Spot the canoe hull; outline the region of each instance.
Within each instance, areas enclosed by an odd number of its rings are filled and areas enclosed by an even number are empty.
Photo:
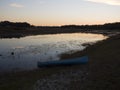
[[[88,56],[84,56],[82,57],[73,59],[69,59],[56,61],[52,61],[42,62],[38,62],[38,67],[45,67],[54,66],[58,66],[71,65],[84,64],[88,63]]]

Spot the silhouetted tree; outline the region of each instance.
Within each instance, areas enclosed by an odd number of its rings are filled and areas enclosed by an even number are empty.
[[[5,26],[18,27],[30,27],[31,25],[29,23],[25,22],[14,22],[16,23],[7,21],[2,21],[1,23],[0,21],[0,26],[7,27]]]
[[[108,23],[101,25],[65,25],[60,27],[63,28],[74,28],[87,29],[91,29],[96,30],[94,29],[99,30],[106,30],[104,29],[109,30],[120,29],[120,22],[116,22],[114,23]]]
[[[119,29],[120,31],[120,22],[117,22],[113,23],[108,23],[101,25],[65,25],[61,26],[61,28],[66,28],[75,29],[73,28],[77,29],[75,28],[80,29],[88,30],[86,29],[95,30],[112,30]],[[1,23],[0,21],[0,26],[5,27],[18,27],[16,28],[23,27],[31,27],[33,26],[26,22],[14,22],[6,21],[2,21]],[[53,27],[47,26],[42,27],[44,26],[39,26],[37,27],[44,28],[60,28],[58,27],[57,27],[51,26]]]

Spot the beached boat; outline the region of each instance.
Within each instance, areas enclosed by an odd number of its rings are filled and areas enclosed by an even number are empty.
[[[84,64],[88,63],[88,56],[83,56],[83,57],[71,59],[60,60],[56,61],[52,61],[42,62],[38,62],[38,67],[43,67],[56,66],[60,66],[71,65]]]

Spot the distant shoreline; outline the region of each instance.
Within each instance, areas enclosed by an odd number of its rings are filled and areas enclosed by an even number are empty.
[[[56,26],[35,26],[28,24],[30,23],[24,22],[16,22],[2,21],[4,22],[0,22],[0,38],[19,38],[27,36],[36,35],[41,35],[54,34],[58,34],[73,33],[93,33],[98,34],[109,35],[114,34],[118,32],[120,32],[120,22],[110,23],[105,24],[101,25],[72,25]]]
[[[0,37],[1,39],[10,38],[19,38],[28,36],[39,35],[44,35],[55,34],[59,34],[74,33],[87,33],[98,34],[109,35],[107,36],[114,34],[116,34],[120,31],[118,30],[112,30],[114,31],[108,30],[95,30],[87,29],[89,30],[84,29],[80,29],[72,28],[73,29],[67,28],[37,28],[33,27],[31,28],[22,28],[19,30],[15,30],[11,28],[8,29],[4,28],[5,29],[0,29]]]

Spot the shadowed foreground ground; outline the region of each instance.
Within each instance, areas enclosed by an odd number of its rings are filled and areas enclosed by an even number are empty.
[[[87,80],[83,90],[120,90],[120,60],[120,35],[119,35],[112,37],[109,39],[98,43],[94,45],[89,47],[83,51],[81,52],[77,52],[71,55],[64,54],[62,57],[62,58],[66,58],[70,57],[68,58],[76,57],[80,55],[88,55],[90,60],[89,62],[88,69],[89,69],[88,72],[89,76],[88,74],[88,80]],[[75,86],[73,87],[77,87],[79,86],[80,88],[80,84],[76,83],[78,84],[74,84]]]
[[[51,81],[56,78],[59,80],[59,78],[58,76],[66,77],[63,79],[65,82],[66,78],[69,82],[64,88],[65,89],[58,89],[61,90],[120,90],[120,85],[119,87],[120,81],[120,48],[119,50],[120,44],[120,35],[117,35],[106,40],[99,42],[94,45],[90,46],[83,51],[81,52],[78,51],[78,52],[71,54],[63,54],[61,57],[61,59],[79,57],[84,55],[88,55],[89,57],[89,63],[85,65],[71,66],[63,67],[59,67],[43,68],[39,70],[30,71],[24,72],[13,73],[7,74],[1,74],[0,77],[0,90],[33,90],[34,85],[36,85],[36,82],[41,81],[45,81],[44,86],[47,82],[45,80]],[[55,88],[51,89],[48,88],[47,90],[56,90]],[[41,87],[38,87],[37,90],[44,90],[42,89],[38,89]],[[40,83],[38,83],[38,86],[40,86]],[[67,78],[70,77],[69,79]],[[82,79],[85,78],[84,80]],[[62,76],[61,74],[62,72]],[[56,82],[58,82],[57,80]]]

